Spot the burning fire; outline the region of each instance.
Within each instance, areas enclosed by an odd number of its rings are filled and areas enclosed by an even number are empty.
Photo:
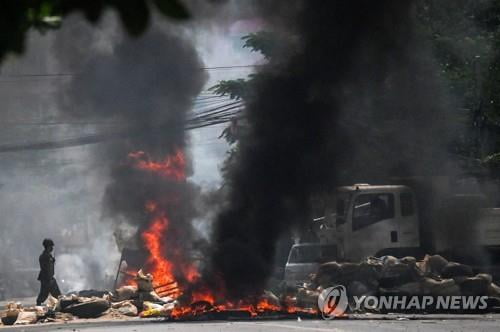
[[[173,155],[169,156],[158,162],[152,161],[148,154],[142,151],[131,152],[128,156],[134,163],[134,167],[141,170],[149,171],[171,180],[180,181],[184,181],[186,178],[186,161],[184,153],[178,148]]]
[[[189,315],[196,315],[208,312],[218,312],[229,310],[245,311],[252,317],[264,312],[281,312],[290,313],[303,312],[305,311],[294,307],[283,307],[264,298],[259,300],[241,300],[236,303],[223,300],[224,289],[211,290],[200,286],[200,274],[195,264],[187,260],[179,262],[179,257],[183,257],[178,248],[168,248],[166,241],[170,228],[170,222],[167,212],[167,208],[157,201],[151,200],[145,202],[145,211],[150,217],[150,222],[148,228],[142,232],[141,237],[144,246],[148,253],[148,258],[145,264],[145,270],[153,276],[154,286],[162,296],[168,296],[174,299],[178,299],[185,294],[189,297],[190,305],[181,305],[172,312],[172,317],[179,318]],[[183,151],[178,148],[174,154],[170,155],[159,161],[152,160],[149,155],[142,151],[131,152],[128,156],[134,168],[152,173],[169,181],[181,182],[186,180],[186,160]]]
[[[169,219],[160,211],[158,211],[158,205],[154,202],[148,202],[146,205],[146,210],[151,213],[156,215],[149,228],[142,233],[142,239],[146,248],[150,255],[146,264],[152,268],[151,272],[157,285],[157,286],[172,285],[176,284],[173,272],[173,265],[164,255],[165,249],[162,243],[162,235],[166,233],[168,229]],[[178,297],[180,294],[180,290],[178,289],[169,295],[173,297]]]

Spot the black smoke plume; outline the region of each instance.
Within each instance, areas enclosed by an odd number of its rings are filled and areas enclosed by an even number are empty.
[[[194,98],[199,94],[206,80],[206,73],[201,69],[203,65],[193,45],[184,37],[181,29],[168,25],[154,24],[146,34],[135,40],[123,35],[115,40],[109,40],[110,46],[107,51],[89,55],[81,65],[63,101],[66,110],[76,117],[116,123],[120,132],[129,133],[121,140],[108,143],[96,150],[95,158],[108,164],[110,168],[110,181],[105,191],[103,201],[104,220],[112,222],[115,227],[115,237],[120,248],[134,246],[142,250],[141,233],[148,228],[154,218],[165,216],[169,219],[168,231],[162,239],[164,254],[176,263],[186,263],[194,235],[191,223],[195,209],[191,203],[198,192],[198,187],[185,179],[191,171],[189,154],[186,150],[187,140],[184,128],[187,114],[191,110]],[[137,167],[140,162],[164,162],[168,156],[175,157],[177,153],[184,153],[185,168],[181,165],[176,169],[184,174],[184,179],[177,179]],[[154,210],[147,211],[146,206],[152,203],[157,204]]]
[[[274,60],[257,75],[253,89],[255,98],[249,101],[247,108],[249,133],[240,140],[238,160],[229,175],[229,203],[216,220],[214,236],[213,270],[221,276],[231,297],[260,293],[272,271],[277,241],[280,235],[294,227],[307,223],[310,217],[310,200],[314,195],[332,191],[335,186],[352,181],[380,180],[390,175],[410,175],[436,172],[444,164],[447,138],[446,117],[434,72],[433,64],[414,30],[414,3],[410,1],[381,1],[357,0],[353,1],[298,1],[262,2],[261,8],[273,29],[288,31],[295,43],[288,49],[288,55]]]

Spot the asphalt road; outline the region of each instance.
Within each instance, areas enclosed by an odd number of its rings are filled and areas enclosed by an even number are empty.
[[[137,321],[115,322],[75,323],[59,325],[45,325],[4,328],[0,328],[0,331],[47,331],[70,332],[99,332],[103,331],[138,332],[155,332],[159,331],[176,332],[254,332],[260,331],[281,332],[289,331],[296,332],[306,331],[331,332],[354,331],[368,332],[383,331],[498,331],[500,327],[500,315],[477,315],[472,317],[457,315],[448,317],[436,316],[437,317],[427,316],[422,319],[413,319],[416,317],[377,317],[373,319],[366,317],[359,319],[347,319],[326,321],[322,320],[282,320],[248,321],[200,322],[193,322],[175,323],[160,321]]]

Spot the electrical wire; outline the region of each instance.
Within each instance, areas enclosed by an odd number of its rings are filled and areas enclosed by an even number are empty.
[[[112,140],[144,135],[145,129],[124,131],[120,131],[112,133],[90,135],[73,138],[69,138],[57,141],[47,141],[26,143],[14,144],[6,144],[0,145],[0,153],[36,150],[55,149],[78,146],[98,143]],[[202,112],[193,117],[186,120],[184,126],[184,130],[192,130],[205,127],[229,122],[236,117],[240,117],[244,106],[242,101],[229,102],[225,105],[213,108],[208,111]],[[151,129],[162,129],[160,128],[148,128]]]

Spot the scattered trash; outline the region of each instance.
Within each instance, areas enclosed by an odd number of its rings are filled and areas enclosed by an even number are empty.
[[[33,324],[37,322],[38,318],[38,317],[36,312],[24,311],[19,312],[19,313],[15,322],[14,325],[18,325]]]
[[[19,303],[10,302],[6,305],[6,309],[2,316],[1,320],[4,325],[14,325],[18,317],[20,312],[22,312],[23,309],[21,304]]]

